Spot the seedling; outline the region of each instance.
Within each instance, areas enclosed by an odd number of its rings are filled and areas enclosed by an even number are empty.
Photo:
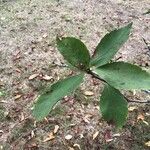
[[[6,93],[5,92],[0,90],[0,97],[5,96]]]
[[[127,116],[128,111],[127,104],[128,102],[124,95],[123,96],[119,90],[125,89],[129,90],[133,89],[142,90],[150,89],[150,74],[139,67],[135,65],[125,62],[116,62],[110,61],[125,42],[126,42],[129,37],[130,31],[132,26],[132,22],[126,26],[116,30],[112,31],[104,36],[96,48],[92,56],[90,56],[89,52],[85,44],[78,39],[72,37],[68,37],[58,38],[57,36],[57,47],[59,51],[67,62],[72,66],[78,69],[78,74],[59,81],[55,83],[49,88],[46,89],[42,95],[40,95],[34,107],[33,112],[34,117],[38,120],[41,120],[48,115],[56,103],[64,97],[72,92],[80,85],[83,80],[85,73],[89,74],[103,82],[105,86],[100,98],[100,104],[99,102],[100,109],[102,116],[107,122],[112,123],[116,125],[116,127],[121,127],[125,124]]]

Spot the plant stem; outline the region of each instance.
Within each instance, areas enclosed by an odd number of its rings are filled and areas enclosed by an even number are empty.
[[[92,77],[97,79],[103,82],[108,84],[105,80],[101,78],[96,74],[90,70],[87,70],[86,73],[91,75]]]
[[[101,78],[96,74],[89,69],[89,70],[86,71],[86,73],[91,75],[92,77],[101,81],[108,84],[109,86],[109,83],[108,82]],[[139,103],[150,103],[150,100],[143,101],[137,100],[131,100],[124,96],[124,98],[128,101],[126,102]],[[111,86],[111,85],[110,84],[110,86]]]

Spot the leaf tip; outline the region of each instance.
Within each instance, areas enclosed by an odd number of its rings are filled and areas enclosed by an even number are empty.
[[[131,29],[133,24],[133,22],[131,22],[126,26]]]

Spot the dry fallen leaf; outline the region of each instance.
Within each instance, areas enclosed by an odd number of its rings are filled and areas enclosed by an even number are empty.
[[[38,145],[36,143],[32,143],[31,145],[31,149],[38,149]]]
[[[84,95],[89,96],[91,96],[95,94],[91,91],[86,91],[85,90]]]
[[[4,84],[0,79],[0,86],[3,86]]]
[[[31,80],[39,76],[39,74],[34,74],[28,77],[30,78],[27,79]]]
[[[84,117],[83,120],[84,122],[89,124],[90,123],[88,119]]]
[[[136,90],[133,90],[133,95],[136,95]]]
[[[45,38],[49,35],[46,33],[45,33],[43,34],[43,38]]]
[[[93,135],[93,140],[98,136],[99,132],[100,131],[96,131]]]
[[[23,111],[21,114],[21,118],[20,121],[23,121],[25,118]]]
[[[33,126],[36,127],[37,127],[36,123],[37,125],[37,122],[35,120]]]
[[[90,123],[89,120],[92,116],[91,114],[87,114],[87,116],[86,114],[84,118],[83,116],[83,121],[86,123]]]
[[[39,37],[37,40],[37,42],[41,42],[43,40],[42,37]]]
[[[148,127],[149,123],[144,120],[143,119],[143,123],[145,123]]]
[[[53,134],[53,132],[51,132],[46,139],[43,140],[43,142],[46,142],[54,139],[55,137]]]
[[[4,113],[4,117],[7,117],[9,115],[9,111],[5,111]]]
[[[53,79],[53,77],[46,75],[45,75],[41,78],[43,79],[47,81],[48,81],[52,79]]]
[[[57,126],[56,124],[53,132],[55,134],[58,132],[59,128],[58,124]]]
[[[84,110],[85,106],[82,104],[81,105],[81,106]]]
[[[74,144],[73,147],[78,147],[79,150],[81,150],[81,148],[79,144]]]
[[[141,114],[139,114],[137,118],[137,121],[141,120],[144,124],[149,125],[149,123],[143,119],[145,119],[145,117]]]
[[[17,68],[16,68],[15,71],[19,73],[23,72],[19,69]]]
[[[144,144],[149,147],[150,147],[150,141],[149,141]]]
[[[139,114],[137,118],[137,121],[142,120],[143,122],[145,117],[141,114]]]
[[[100,107],[98,106],[94,107],[98,110],[100,110]]]
[[[116,134],[111,135],[114,137],[118,137],[122,134],[119,133],[116,133]]]
[[[113,141],[112,135],[110,130],[106,130],[104,134],[104,137],[106,142],[110,142]]]
[[[131,112],[137,109],[137,107],[136,106],[132,106],[128,108],[128,112],[129,111]]]
[[[74,150],[74,148],[70,147],[67,148],[70,150]]]
[[[150,113],[145,113],[146,116],[150,116]]]
[[[48,120],[45,116],[44,120],[48,123],[50,122]]]
[[[80,139],[84,138],[83,134],[80,134]]]
[[[65,136],[66,141],[67,140],[71,140],[73,136],[68,134],[68,135]]]
[[[15,96],[14,99],[17,100],[20,98],[21,98],[22,95],[19,94]]]
[[[3,130],[0,130],[0,133],[4,133]]]
[[[75,124],[70,124],[69,127],[73,127],[77,125]]]
[[[7,19],[5,17],[1,17],[0,19],[3,20]]]
[[[31,132],[31,136],[32,138],[35,137],[35,134],[33,130]]]
[[[107,139],[106,142],[110,142],[114,140],[112,139]]]
[[[88,114],[84,116],[86,117],[84,118],[90,118],[94,116],[92,114]]]

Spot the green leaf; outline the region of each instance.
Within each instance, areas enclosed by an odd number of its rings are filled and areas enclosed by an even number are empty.
[[[148,12],[143,13],[143,15],[150,14],[150,9],[148,10],[146,11]]]
[[[107,64],[98,68],[95,69],[95,71],[102,79],[106,80],[109,84],[118,89],[144,89],[150,89],[150,74],[147,72],[143,70],[139,67],[138,66],[123,62],[115,62],[113,63]]]
[[[96,48],[95,52],[94,53],[93,58],[91,60],[91,66],[95,66],[98,67],[108,63],[114,56],[121,47],[127,40],[129,37],[130,32],[132,25],[132,23],[128,24],[128,25],[117,30],[112,31],[104,36]]]
[[[128,109],[127,106],[127,102],[123,95],[120,92],[120,91],[108,85],[105,85],[105,86],[100,99],[100,108],[102,115],[102,116],[107,122],[115,124],[118,128],[122,127],[126,121]]]
[[[59,81],[51,86],[51,87],[46,89],[44,93],[39,97],[34,107],[33,111],[33,115],[37,120],[41,120],[49,114],[49,113],[52,109],[55,104],[62,98],[67,95],[71,92],[75,90],[79,85],[82,82],[83,78],[83,74],[79,74],[81,75],[77,75],[70,77],[69,77],[63,80]]]
[[[57,47],[61,54],[63,55],[64,59],[66,59],[72,66],[76,67],[81,70],[85,70],[89,68],[90,56],[90,55],[86,47],[83,42],[82,42],[78,39],[71,37],[65,37],[67,38],[63,38],[61,39],[57,38]]]
[[[0,97],[5,96],[5,92],[4,91],[0,91]]]

